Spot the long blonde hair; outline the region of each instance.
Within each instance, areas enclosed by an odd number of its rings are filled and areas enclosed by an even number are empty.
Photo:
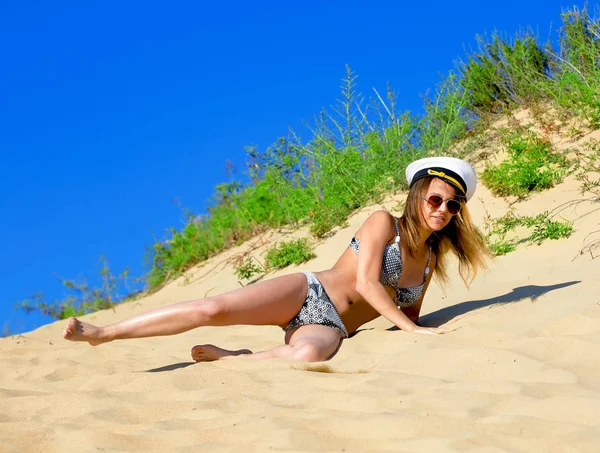
[[[453,216],[449,223],[442,230],[432,233],[426,242],[431,248],[436,257],[435,276],[442,284],[448,281],[445,256],[448,251],[453,251],[459,260],[459,273],[466,286],[475,278],[478,271],[487,269],[487,260],[492,256],[480,232],[475,228],[468,210],[465,197],[457,193],[457,199],[462,203],[462,209],[458,214]],[[407,197],[404,213],[399,220],[400,229],[411,256],[416,257],[420,237],[419,230],[423,216],[421,207],[423,200],[420,196],[425,193],[434,177],[430,176],[417,180],[411,188]]]

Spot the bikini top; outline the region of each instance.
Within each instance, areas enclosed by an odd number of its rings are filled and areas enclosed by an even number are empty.
[[[395,291],[396,295],[395,302],[398,307],[408,307],[414,305],[422,295],[427,276],[430,270],[429,268],[432,252],[431,247],[429,247],[429,255],[425,269],[423,282],[419,285],[407,288],[402,288],[398,287],[398,282],[402,274],[403,268],[399,246],[400,236],[397,218],[394,218],[397,235],[393,244],[386,244],[384,249],[382,266],[380,276],[380,281],[382,285],[392,287]],[[358,256],[360,244],[360,239],[353,237],[349,246]]]

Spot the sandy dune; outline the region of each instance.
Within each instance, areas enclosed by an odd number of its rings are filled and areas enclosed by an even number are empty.
[[[272,327],[203,328],[174,337],[122,341],[96,347],[61,340],[64,320],[26,334],[0,340],[0,452],[128,452],[132,451],[203,452],[484,452],[600,452],[600,260],[578,252],[600,235],[600,215],[600,202],[590,194],[579,194],[579,184],[570,178],[559,186],[516,205],[518,214],[535,214],[560,207],[560,217],[574,221],[575,232],[571,238],[537,245],[521,245],[514,253],[495,259],[488,274],[479,276],[468,291],[452,269],[453,284],[443,289],[433,283],[425,300],[423,322],[457,328],[449,335],[429,337],[390,330],[389,322],[379,319],[365,326],[355,337],[345,341],[339,353],[328,364],[295,364],[283,361],[233,361],[193,364],[188,353],[192,345],[209,342],[228,348],[266,349],[282,342],[282,330]],[[231,262],[233,258],[255,246],[254,255],[260,258],[267,242],[307,234],[303,230],[291,233],[273,233],[223,253],[153,295],[86,318],[102,325],[159,306],[239,287]],[[349,220],[349,225],[316,246],[317,259],[284,273],[327,268],[335,261],[361,222],[380,205],[361,211]],[[509,208],[504,200],[494,199],[482,185],[470,205],[479,226],[483,225],[484,208],[496,218]],[[384,206],[393,207],[402,196],[384,202]]]

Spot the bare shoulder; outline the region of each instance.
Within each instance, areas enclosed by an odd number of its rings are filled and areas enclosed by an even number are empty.
[[[368,220],[370,220],[382,222],[393,222],[394,217],[393,216],[389,211],[382,209],[377,211],[376,211],[372,214],[369,216]]]
[[[379,237],[386,238],[391,236],[395,236],[395,227],[394,218],[391,213],[385,210],[378,210],[369,216],[356,233],[356,237],[360,238],[366,234],[371,235],[375,235]]]

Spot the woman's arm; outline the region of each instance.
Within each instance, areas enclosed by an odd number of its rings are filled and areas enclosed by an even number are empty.
[[[415,304],[401,309],[406,316],[414,323],[417,324],[423,300],[427,290],[430,283],[435,269],[436,261],[436,257],[434,254],[429,264],[431,270],[427,276],[425,284],[421,296]]]
[[[411,332],[423,334],[444,334],[450,332],[444,328],[426,327],[418,325],[417,324],[423,300],[433,275],[433,271],[435,268],[435,255],[430,262],[430,269],[433,269],[427,276],[422,295],[416,303],[409,307],[401,309],[407,317],[416,325],[416,328]]]
[[[423,299],[423,295],[422,295],[417,302],[409,307],[402,307],[401,310],[411,321],[417,325]]]
[[[394,303],[379,280],[383,257],[383,251],[386,244],[396,236],[396,232],[392,216],[387,211],[377,211],[369,217],[357,232],[357,237],[360,233],[360,251],[358,255],[358,260],[356,284],[356,290],[376,311],[402,330],[413,331],[417,328],[416,324],[403,313]]]
[[[396,236],[396,232],[393,219],[387,211],[377,211],[368,218],[358,231],[360,242],[360,252],[358,256],[356,287],[357,292],[379,313],[400,329],[411,332],[423,334],[436,334],[447,333],[442,329],[423,327],[417,326],[415,322],[418,317],[424,295],[431,279],[432,271],[427,277],[422,296],[417,303],[418,307],[412,314],[415,320],[409,318],[403,311],[399,309],[390,297],[379,280],[383,258],[383,251],[386,244]],[[429,265],[434,268],[434,262]]]

